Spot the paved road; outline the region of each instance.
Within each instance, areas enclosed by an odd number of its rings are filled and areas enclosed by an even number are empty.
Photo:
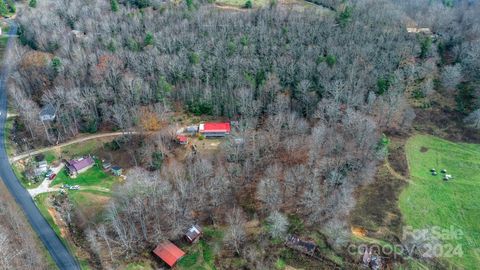
[[[4,182],[20,207],[22,208],[34,230],[41,240],[57,265],[61,269],[80,269],[79,265],[75,258],[58,237],[37,208],[28,192],[23,188],[13,172],[11,167],[9,161],[5,148],[4,128],[7,114],[7,100],[6,79],[8,75],[9,69],[7,61],[5,60],[0,72],[0,141],[0,177]],[[9,38],[5,52],[6,54],[13,45],[13,39]],[[15,34],[17,27],[12,24],[8,35]]]

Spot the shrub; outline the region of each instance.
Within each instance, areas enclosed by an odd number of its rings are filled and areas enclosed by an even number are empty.
[[[389,88],[391,83],[389,78],[381,78],[377,80],[377,89],[376,94],[379,95],[383,95]]]
[[[245,3],[244,8],[250,9],[253,8],[253,4],[251,0],[247,0]]]
[[[190,63],[195,65],[199,63],[200,62],[200,58],[199,54],[198,54],[194,52],[192,52],[191,54],[190,52],[189,59]]]
[[[325,60],[327,64],[329,67],[333,67],[334,64],[335,66],[337,59],[336,61],[336,57],[333,55],[327,55],[326,60]]]
[[[155,93],[155,98],[157,102],[163,101],[168,94],[172,91],[173,87],[173,85],[172,85],[166,81],[165,77],[161,76],[159,80],[158,81]]]
[[[278,259],[277,260],[275,264],[275,268],[279,270],[282,270],[286,268],[286,264],[285,261],[280,258]]]
[[[16,8],[15,3],[13,0],[6,0],[6,1],[8,8],[9,12],[14,13],[16,12]]]
[[[352,7],[348,6],[346,6],[344,10],[339,13],[337,20],[341,27],[344,27],[350,22],[352,14]]]
[[[1,1],[0,2],[0,14],[1,16],[5,16],[8,15],[8,10],[7,6],[3,0]]]
[[[82,131],[89,133],[96,133],[98,131],[97,122],[95,119],[91,119],[91,120],[86,121],[85,125],[83,126]]]
[[[117,12],[119,9],[119,7],[118,0],[111,0],[111,8],[113,12]]]
[[[191,10],[192,10],[193,6],[194,8],[193,0],[186,0],[186,4],[188,9]]]
[[[30,0],[29,2],[29,6],[32,8],[36,8],[37,6],[37,1],[35,0]]]
[[[52,67],[55,74],[58,74],[61,68],[62,62],[61,64],[61,60],[57,57],[54,57],[51,62]]]
[[[135,6],[139,8],[145,8],[150,6],[151,4],[150,0],[129,0],[130,3]]]
[[[120,149],[120,145],[116,140],[112,140],[114,141],[104,143],[104,147],[108,150],[112,151],[116,151]]]
[[[156,170],[160,169],[163,163],[163,161],[164,157],[162,152],[157,151],[153,153],[152,154],[152,164],[151,166],[152,170]]]
[[[144,45],[146,46],[153,45],[154,43],[154,37],[152,33],[147,33],[144,39]]]

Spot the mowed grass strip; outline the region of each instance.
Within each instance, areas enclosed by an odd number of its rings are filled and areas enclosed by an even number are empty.
[[[480,145],[450,142],[433,136],[423,135],[416,135],[409,139],[406,146],[406,153],[412,181],[400,195],[399,205],[403,215],[405,223],[416,229],[432,228],[432,226],[437,226],[443,229],[448,229],[452,226],[462,231],[463,235],[459,239],[443,240],[444,244],[460,245],[464,254],[460,256],[446,257],[441,258],[452,264],[455,269],[476,269],[480,263],[480,202],[479,198],[480,190]],[[453,180],[443,181],[442,169],[446,169],[448,174],[453,175]],[[439,175],[433,176],[430,171],[434,167]]]
[[[247,0],[217,0],[214,2],[223,5],[231,6],[240,8],[245,7]],[[271,1],[269,0],[251,0],[253,7],[264,7],[268,5]]]

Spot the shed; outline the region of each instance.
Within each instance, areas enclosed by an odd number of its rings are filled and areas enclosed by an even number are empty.
[[[38,162],[38,167],[40,168],[49,166],[48,165],[48,164],[46,160],[41,160],[43,161]]]
[[[173,267],[179,259],[180,260],[185,254],[185,252],[184,252],[175,245],[169,241],[167,241],[158,245],[153,251],[153,253],[161,259],[167,264],[171,267]]]
[[[177,142],[180,144],[184,145],[188,143],[188,139],[187,136],[183,135],[178,135],[177,138]]]
[[[189,133],[194,133],[198,132],[198,128],[200,128],[196,125],[191,125],[193,126],[187,126],[185,129],[186,132]]]
[[[116,176],[118,176],[122,175],[122,168],[119,166],[112,166],[111,169],[112,173]]]
[[[189,228],[190,229],[186,232],[185,236],[187,240],[191,243],[192,243],[198,240],[202,233],[202,231],[201,227],[197,225],[194,225]]]
[[[102,168],[107,171],[111,169],[111,163],[109,162],[103,162],[102,164]]]
[[[41,110],[39,114],[40,120],[43,121],[52,121],[55,119],[56,115],[56,108],[51,104],[46,104]]]

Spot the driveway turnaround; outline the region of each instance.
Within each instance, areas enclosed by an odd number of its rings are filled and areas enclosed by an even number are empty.
[[[0,177],[3,181],[18,204],[24,211],[31,225],[43,243],[57,265],[61,269],[80,269],[78,262],[68,249],[56,234],[52,228],[41,214],[30,195],[22,186],[11,168],[5,147],[5,135],[4,131],[7,113],[7,94],[6,83],[9,71],[9,65],[5,60],[0,72],[0,161]],[[9,38],[5,52],[6,56],[13,45],[13,36],[16,32],[17,26],[12,22],[9,32]]]

